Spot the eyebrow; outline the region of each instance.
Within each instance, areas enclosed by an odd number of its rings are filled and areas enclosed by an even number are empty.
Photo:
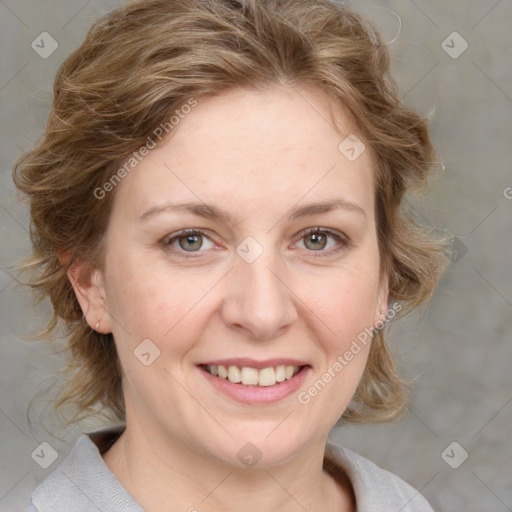
[[[234,225],[233,217],[225,210],[219,207],[202,203],[189,202],[187,203],[169,203],[151,208],[141,215],[138,222],[143,222],[157,214],[168,211],[185,211],[204,218],[216,220],[220,220],[229,225]],[[327,201],[311,203],[292,208],[288,214],[288,220],[290,221],[309,216],[321,214],[340,209],[357,213],[363,216],[365,220],[367,216],[365,211],[361,206],[343,199],[335,199]]]

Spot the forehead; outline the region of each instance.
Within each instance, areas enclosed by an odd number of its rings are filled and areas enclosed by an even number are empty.
[[[300,158],[305,163],[321,153],[337,158],[339,142],[355,131],[342,107],[337,105],[318,89],[295,89],[282,87],[261,91],[242,89],[236,89],[217,96],[199,99],[197,107],[181,122],[173,136],[175,147],[179,144],[182,149],[181,153],[189,160],[204,154],[193,150],[199,148],[219,158],[251,155],[259,160],[268,160],[272,158],[282,160]],[[249,160],[244,167],[250,167]],[[335,115],[337,127],[334,122],[333,115]]]
[[[352,161],[346,149],[355,131],[342,109],[316,89],[282,89],[264,91],[238,89],[217,96],[198,99],[195,107],[182,117],[169,138],[146,156],[122,183],[116,193],[123,198],[123,203],[135,214],[169,200],[202,201],[248,208],[269,209],[273,200],[285,207],[303,200],[332,199],[338,191],[345,200],[360,203],[366,209],[373,209],[373,174],[369,151],[364,151]],[[336,116],[336,127],[333,122],[332,115]]]

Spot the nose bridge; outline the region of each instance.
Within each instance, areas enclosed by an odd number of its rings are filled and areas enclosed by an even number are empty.
[[[291,291],[286,287],[283,266],[275,253],[270,248],[260,249],[260,254],[254,258],[256,248],[254,242],[249,240],[245,246],[243,241],[237,251],[240,257],[237,258],[227,291],[223,310],[224,320],[231,328],[240,329],[259,339],[267,339],[278,335],[295,320],[297,316]],[[252,253],[251,258],[245,255]]]

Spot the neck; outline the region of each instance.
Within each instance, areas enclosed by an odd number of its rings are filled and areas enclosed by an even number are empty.
[[[353,512],[356,506],[349,479],[336,482],[324,469],[323,462],[326,439],[321,439],[281,465],[264,468],[247,468],[235,467],[204,453],[200,453],[179,440],[172,439],[155,429],[149,432],[136,422],[127,421],[126,430],[112,447],[103,456],[106,465],[137,503],[148,512],[166,510],[172,502],[173,510],[210,512],[222,510],[243,510],[247,512],[260,512],[264,510],[279,510],[285,512],[304,510],[311,512]]]

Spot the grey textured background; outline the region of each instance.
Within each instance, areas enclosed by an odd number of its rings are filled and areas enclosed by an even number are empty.
[[[451,265],[424,315],[414,315],[392,326],[393,345],[406,377],[418,377],[411,395],[411,406],[404,421],[383,425],[346,426],[331,433],[331,439],[355,450],[410,482],[440,511],[512,511],[511,442],[512,409],[511,334],[512,304],[512,220],[512,138],[512,69],[510,51],[512,44],[512,4],[511,0],[453,1],[392,0],[374,3],[355,1],[354,5],[375,19],[389,41],[397,34],[397,13],[402,21],[401,34],[391,46],[394,69],[405,100],[431,116],[432,133],[446,171],[433,183],[428,198],[411,202],[425,222],[448,230],[456,237]],[[65,457],[80,431],[97,424],[91,421],[66,431],[51,418],[51,403],[36,396],[51,397],[63,359],[44,343],[25,341],[20,336],[34,332],[49,312],[48,303],[33,311],[29,291],[14,285],[9,264],[29,251],[27,210],[15,200],[10,168],[18,156],[30,147],[42,131],[49,110],[53,78],[62,59],[80,43],[91,21],[120,3],[101,0],[0,0],[0,185],[0,310],[0,511],[23,511],[32,489]],[[45,471],[30,456],[42,441],[49,442],[59,454],[57,461]],[[32,41],[45,30],[60,44],[53,54],[44,60],[31,47]],[[469,453],[468,459],[453,470],[440,455],[454,440]],[[470,44],[463,54],[453,59],[440,45],[455,30]],[[451,463],[460,462],[461,447],[447,452]],[[30,423],[27,417],[27,406],[34,397]],[[448,42],[455,52],[461,44]]]

